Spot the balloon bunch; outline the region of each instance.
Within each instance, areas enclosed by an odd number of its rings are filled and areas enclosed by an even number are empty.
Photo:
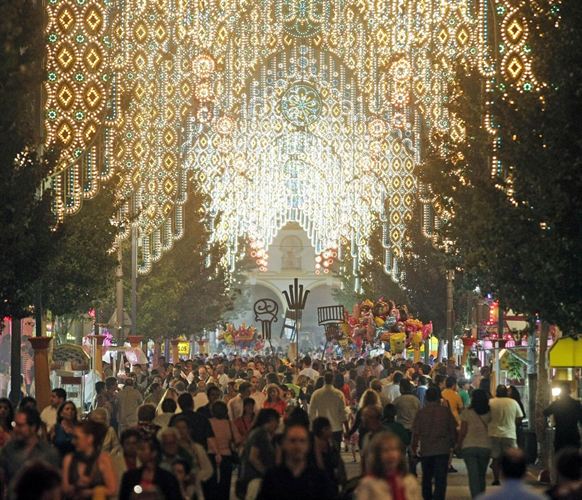
[[[257,329],[253,326],[247,326],[244,322],[237,328],[231,323],[227,323],[225,330],[219,333],[218,340],[224,342],[228,346],[234,347],[242,349],[259,350],[264,347],[263,339],[259,338],[257,334]]]
[[[394,301],[381,298],[375,302],[367,299],[355,305],[351,315],[347,315],[346,322],[352,341],[360,352],[368,346],[372,347],[382,343],[389,345],[389,350],[394,354],[401,354],[408,346],[415,351],[415,358],[419,357],[421,343],[432,334],[432,323],[424,324],[418,319],[413,318],[405,305],[397,306]]]

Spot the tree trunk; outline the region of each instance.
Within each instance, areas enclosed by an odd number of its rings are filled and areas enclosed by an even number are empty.
[[[20,401],[22,396],[21,389],[21,383],[22,379],[21,370],[21,318],[12,318],[11,329],[11,381],[9,397],[14,407],[16,407]]]
[[[539,338],[538,364],[535,403],[535,428],[537,440],[539,444],[539,462],[546,470],[549,466],[549,453],[552,443],[548,443],[546,430],[547,426],[547,422],[546,418],[543,414],[544,409],[548,406],[550,398],[550,388],[547,361],[547,347],[549,331],[549,324],[544,321],[541,326]]]

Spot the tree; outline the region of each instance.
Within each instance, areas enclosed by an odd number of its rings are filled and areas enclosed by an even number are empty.
[[[42,78],[42,58],[43,48],[42,13],[38,3],[31,0],[11,0],[3,2],[0,20],[0,150],[0,191],[2,199],[0,253],[0,316],[12,315],[18,319],[29,314],[29,307],[35,300],[37,278],[50,257],[52,214],[50,208],[50,193],[41,189],[41,183],[52,167],[52,155],[39,153],[38,134],[37,128],[40,90]]]
[[[362,293],[355,293],[355,278],[352,274],[352,259],[349,251],[346,251],[339,274],[343,286],[341,290],[334,292],[334,297],[350,310],[353,304],[366,298],[373,300],[384,297],[400,304],[407,304],[413,315],[424,321],[432,321],[435,333],[443,335],[446,324],[446,292],[445,271],[447,267],[448,258],[443,251],[435,247],[432,239],[426,237],[422,232],[418,221],[420,217],[414,217],[407,227],[407,241],[401,264],[403,279],[398,283],[385,273],[383,268],[384,250],[381,244],[381,227],[379,223],[375,224],[369,242],[369,256],[361,265],[360,274]],[[460,273],[457,288],[464,293],[464,279]],[[457,301],[462,293],[456,295]]]
[[[434,334],[444,338],[446,323],[446,287],[445,274],[447,266],[445,254],[434,246],[434,241],[423,234],[419,222],[419,213],[407,226],[407,244],[404,254],[402,267],[404,272],[403,285],[411,312],[417,317],[426,322],[432,321]],[[416,212],[421,208],[417,207]]]
[[[523,265],[524,273],[533,277],[519,293],[531,312],[538,312],[543,320],[557,325],[566,333],[580,333],[582,329],[582,201],[582,177],[580,173],[582,162],[582,125],[579,118],[582,107],[582,56],[579,50],[582,39],[582,4],[573,0],[568,0],[555,5],[537,2],[529,3],[527,13],[530,20],[530,32],[535,34],[530,44],[535,57],[535,73],[542,86],[539,92],[510,88],[505,94],[496,109],[501,125],[501,161],[507,166],[513,203],[522,223],[532,240],[521,242],[526,250]]]
[[[368,257],[361,260],[358,275],[360,282],[361,291],[356,291],[356,278],[353,273],[353,260],[349,247],[345,249],[342,261],[338,271],[338,275],[342,284],[341,288],[333,292],[334,298],[350,312],[355,304],[365,299],[376,300],[381,297],[392,300],[399,304],[407,303],[407,297],[401,286],[385,273],[383,264],[384,252],[381,242],[382,227],[377,221],[373,227],[369,240]]]
[[[77,315],[86,313],[92,308],[96,308],[100,302],[110,297],[113,289],[113,273],[117,257],[111,252],[116,234],[116,228],[111,222],[117,209],[111,187],[106,187],[92,200],[86,201],[79,213],[68,218],[54,230],[52,241],[55,250],[41,275],[44,305],[55,315]]]
[[[554,10],[541,13],[536,1],[527,5],[530,33],[536,34],[531,41],[538,80],[548,83],[537,93],[509,87],[497,101],[494,114],[500,126],[502,171],[491,177],[490,160],[490,138],[482,126],[483,102],[478,76],[460,69],[460,88],[449,109],[462,118],[467,130],[465,143],[457,143],[446,137],[439,151],[445,151],[444,159],[435,154],[419,173],[422,179],[431,184],[444,213],[449,215],[440,234],[442,242],[450,246],[463,269],[477,280],[482,289],[492,291],[509,307],[532,316],[536,314],[567,332],[578,331],[582,325],[582,303],[579,299],[582,292],[582,200],[580,196],[582,181],[579,171],[581,156],[579,113],[582,107],[579,81],[581,56],[575,48],[581,40],[582,7],[575,2],[564,2],[559,26]]]
[[[139,279],[138,329],[153,338],[176,337],[180,335],[201,334],[204,329],[213,328],[231,306],[235,295],[239,292],[233,285],[238,281],[236,276],[229,276],[226,269],[220,263],[224,250],[220,245],[208,246],[210,233],[203,219],[196,219],[205,198],[200,192],[192,192],[184,210],[188,218],[185,228],[184,236],[174,244],[174,248],[169,252],[156,264],[151,272]]]

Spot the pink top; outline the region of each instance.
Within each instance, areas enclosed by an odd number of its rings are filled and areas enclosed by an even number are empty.
[[[240,436],[235,425],[232,425],[228,419],[222,419],[210,418],[210,422],[215,436],[216,445],[218,452],[221,456],[229,456],[232,454],[231,449],[231,442],[237,443],[240,442]]]

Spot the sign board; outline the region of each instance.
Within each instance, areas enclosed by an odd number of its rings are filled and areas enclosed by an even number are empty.
[[[553,368],[569,368],[582,367],[582,339],[567,336],[558,339],[549,350],[549,365]]]
[[[186,341],[182,341],[178,343],[178,351],[179,355],[189,356],[190,354],[190,342]]]

